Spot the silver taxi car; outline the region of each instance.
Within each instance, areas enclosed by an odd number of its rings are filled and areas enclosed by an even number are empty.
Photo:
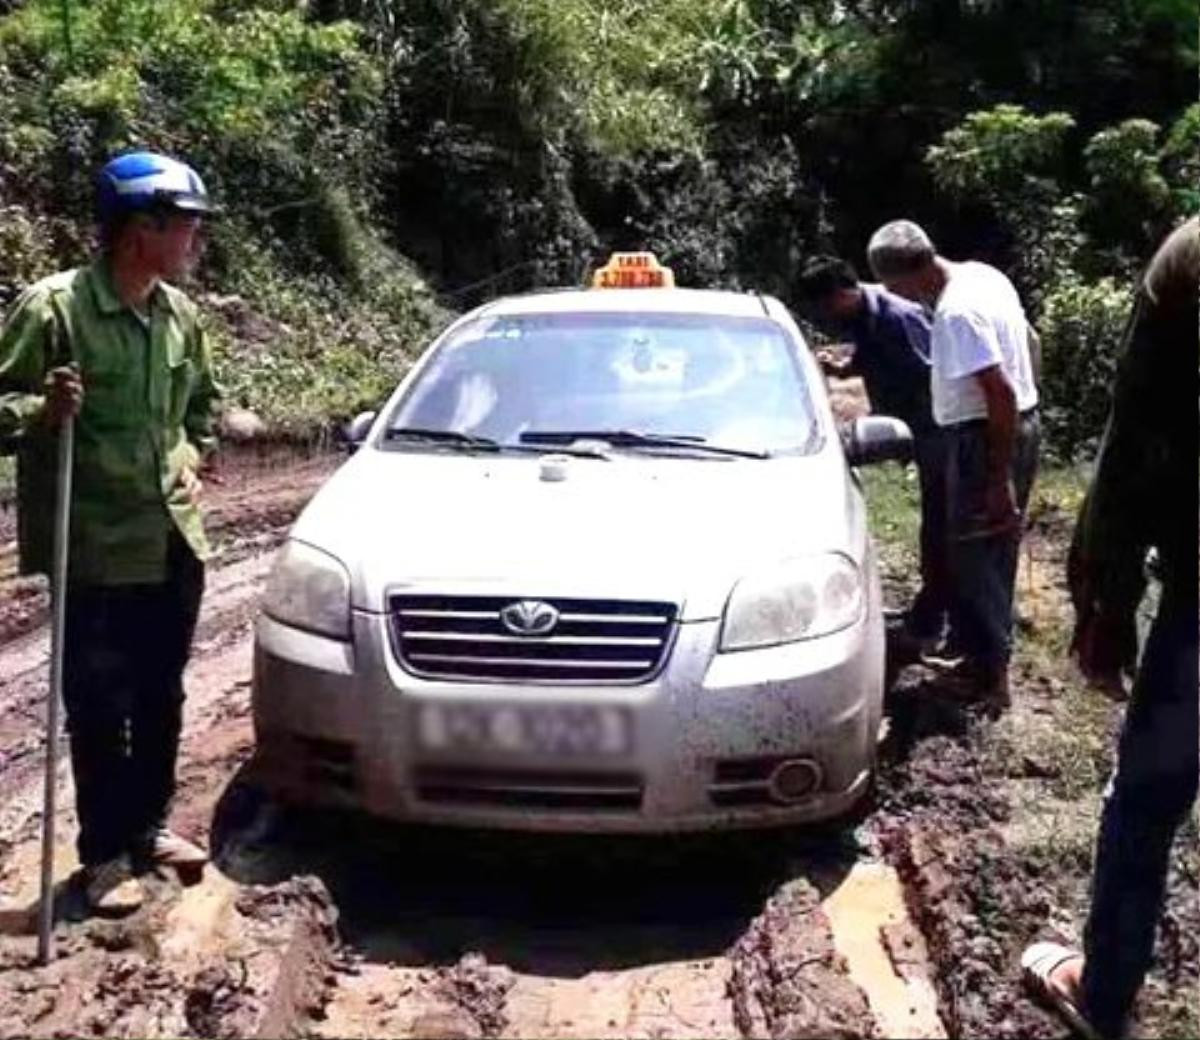
[[[651,256],[616,256],[591,287],[498,299],[461,318],[436,339],[382,408],[350,424],[357,449],[304,509],[277,559],[256,625],[253,686],[257,778],[284,802],[346,806],[405,821],[523,829],[657,831],[794,824],[843,814],[866,792],[874,765],[884,680],[884,630],[876,560],[855,465],[905,455],[910,441],[902,422],[871,417],[838,431],[817,365],[784,305],[761,295],[676,288]]]

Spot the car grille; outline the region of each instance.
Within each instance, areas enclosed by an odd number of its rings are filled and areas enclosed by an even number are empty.
[[[618,774],[503,771],[427,767],[415,771],[414,780],[419,800],[431,804],[552,810],[621,811],[639,810],[642,801],[643,787],[641,778],[633,774]]]
[[[547,636],[513,635],[501,622],[500,611],[516,601],[517,597],[398,595],[391,598],[392,619],[398,655],[403,665],[415,674],[435,678],[502,681],[578,682],[614,684],[643,682],[656,672],[668,652],[676,615],[675,605],[661,602],[566,599],[544,599],[560,613],[558,623]]]

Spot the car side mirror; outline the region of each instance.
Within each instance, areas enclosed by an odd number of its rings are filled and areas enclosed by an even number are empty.
[[[353,453],[360,447],[365,440],[378,414],[376,411],[365,411],[360,413],[341,427],[342,448],[348,453]]]
[[[902,420],[884,416],[866,416],[856,419],[842,430],[842,437],[846,455],[850,465],[855,467],[887,461],[906,462],[913,458],[913,438],[910,428]]]

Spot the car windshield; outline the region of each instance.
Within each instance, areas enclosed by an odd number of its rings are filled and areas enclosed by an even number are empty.
[[[483,316],[459,329],[438,349],[390,416],[389,429],[445,430],[510,446],[562,442],[554,434],[578,431],[583,439],[603,439],[604,432],[613,431],[612,443],[622,450],[665,450],[673,446],[654,441],[654,437],[770,454],[811,450],[817,427],[813,407],[792,343],[782,328],[770,319],[688,314],[592,313]],[[672,445],[686,453],[687,443]]]

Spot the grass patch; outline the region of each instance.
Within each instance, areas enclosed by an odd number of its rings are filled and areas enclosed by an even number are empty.
[[[917,553],[917,541],[920,524],[920,496],[916,467],[888,463],[866,468],[859,472],[868,509],[870,527],[878,545],[889,553],[911,554],[915,560]]]

